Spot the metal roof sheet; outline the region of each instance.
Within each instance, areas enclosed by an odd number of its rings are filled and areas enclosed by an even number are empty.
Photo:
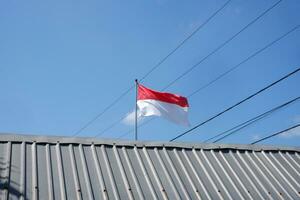
[[[0,135],[0,199],[300,199],[300,148],[250,145],[232,145],[150,142],[145,142],[106,140],[102,140],[87,138],[78,138],[16,135],[6,134],[8,135]]]

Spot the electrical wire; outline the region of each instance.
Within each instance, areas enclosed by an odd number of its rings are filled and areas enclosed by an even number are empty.
[[[102,135],[106,132],[114,127],[118,124],[123,120],[124,120],[126,116],[124,118],[123,115],[120,119],[110,125],[102,131],[94,136],[92,137],[98,137]]]
[[[284,130],[278,132],[270,135],[261,139],[257,140],[256,141],[251,143],[251,145],[252,145],[265,140],[268,139],[269,139],[273,137],[283,133],[291,130],[296,128],[300,126],[300,122],[299,124],[297,124]]]
[[[129,130],[123,134],[116,138],[118,139],[122,138],[131,133],[135,130],[133,129],[131,129]],[[139,128],[149,123],[156,118],[152,118],[140,124],[138,127]]]
[[[200,61],[193,65],[180,75],[163,88],[162,91],[166,90],[168,88],[174,84],[176,82],[185,76],[198,66],[207,59],[225,46],[240,34],[244,31],[261,18],[265,15],[270,11],[276,7],[282,0],[279,0],[263,12],[258,16],[251,21],[240,30],[232,36],[203,58]],[[234,69],[232,69],[227,72],[219,77],[217,77],[215,81],[219,79]],[[208,83],[208,85],[203,88],[200,88],[199,91],[195,91],[195,93],[196,93],[203,89],[214,82],[214,80],[213,79],[212,83]],[[114,126],[121,122],[125,117],[122,117],[124,118],[120,120],[115,123],[114,122]],[[251,56],[254,57],[255,55]],[[241,62],[240,66],[242,64]],[[262,51],[265,49],[261,50]]]
[[[191,38],[201,29],[210,21],[221,11],[231,2],[231,0],[227,0],[224,4],[211,15],[201,24],[190,34],[183,40],[173,49],[155,65],[140,79],[140,82],[144,80],[147,77],[156,69],[161,65],[172,55],[181,47]],[[134,88],[134,85],[133,85],[125,91],[119,96],[110,104],[102,110],[102,111],[76,131],[72,136],[75,136],[79,134],[90,125],[93,123],[117,103]],[[119,120],[118,123],[122,121],[123,120]]]
[[[187,96],[190,97],[194,95],[204,89],[211,85],[217,81],[230,73],[238,68],[243,64],[247,62],[251,59],[253,58],[267,49],[272,46],[279,41],[286,37],[286,36],[300,28],[300,25],[297,25],[276,39],[266,45],[262,48],[252,54],[245,59],[241,61],[241,62],[234,66],[229,69],[218,76],[201,87],[190,94]]]
[[[182,46],[193,36],[202,28],[214,17],[229,4],[231,0],[228,0],[217,10],[208,18],[201,24],[187,37],[182,41],[168,54],[163,58],[154,66],[140,79],[140,83],[142,81],[148,76],[157,68],[173,54]]]
[[[299,100],[300,98],[300,97],[298,97],[291,100],[273,108],[259,115],[248,120],[233,127],[223,132],[203,141],[205,143],[211,140],[215,139],[212,143],[215,143],[220,141],[230,136],[251,125],[268,116],[285,107]],[[220,137],[221,135],[222,137]],[[219,137],[221,138],[217,138]]]
[[[94,122],[100,117],[108,110],[112,107],[118,102],[134,88],[134,85],[131,86],[131,87],[124,92],[116,99],[98,114],[93,118],[89,121],[77,131],[72,135],[73,137],[79,134],[90,125]]]
[[[297,25],[282,35],[266,45],[249,56],[236,65],[230,68],[212,80],[202,86],[187,96],[189,98],[193,96],[199,92],[205,89],[222,78],[229,74],[247,62],[251,59],[258,55],[272,46],[290,34],[300,28],[300,25]],[[118,137],[119,138],[121,138],[133,132],[133,128],[132,130],[130,130]],[[151,121],[155,119],[156,118],[151,118],[150,120],[146,121],[140,125],[138,127],[142,126],[145,122],[147,124]]]
[[[291,72],[279,79],[275,81],[261,89],[247,97],[231,106],[222,111],[206,120],[202,122],[190,129],[186,131],[171,139],[170,141],[173,141],[181,137],[207,123],[220,116],[236,107],[245,102],[251,99],[261,93],[268,89],[284,80],[300,71],[300,67],[295,70]]]
[[[225,46],[240,34],[250,27],[250,26],[256,22],[260,19],[270,11],[276,7],[282,0],[279,0],[267,9],[254,19],[245,26],[240,30],[224,42],[215,49],[212,51],[198,62],[189,68],[184,72],[176,78],[163,88],[163,90],[167,89],[168,88],[174,84],[176,82],[188,74],[203,62],[209,58],[211,56],[217,52]]]

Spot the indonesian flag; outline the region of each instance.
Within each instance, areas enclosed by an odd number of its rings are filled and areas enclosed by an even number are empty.
[[[138,84],[138,95],[137,104],[139,111],[139,116],[160,116],[165,118],[175,123],[182,125],[189,126],[188,115],[188,109],[189,105],[186,97],[181,96],[174,94],[155,91],[145,87],[145,86]]]

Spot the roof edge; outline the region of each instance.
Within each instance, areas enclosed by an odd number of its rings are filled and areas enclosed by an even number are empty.
[[[58,143],[63,144],[84,144],[89,145],[93,144],[98,145],[102,144],[107,145],[125,146],[150,147],[172,147],[192,149],[192,148],[207,149],[228,149],[251,150],[257,151],[268,150],[276,150],[295,151],[300,152],[300,147],[284,146],[265,145],[237,144],[227,144],[205,143],[176,142],[151,141],[135,141],[115,139],[101,139],[86,137],[79,137],[57,136],[28,135],[22,134],[18,134],[0,133],[0,142],[25,142],[34,143],[32,142],[41,143],[49,143],[54,144]]]

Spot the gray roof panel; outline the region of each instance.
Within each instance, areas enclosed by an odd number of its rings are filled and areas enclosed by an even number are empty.
[[[119,141],[109,140],[93,140],[89,138],[74,138],[14,135],[0,135],[0,199],[134,199],[270,199],[300,199],[300,163],[299,148],[250,145],[228,145],[150,142]]]

